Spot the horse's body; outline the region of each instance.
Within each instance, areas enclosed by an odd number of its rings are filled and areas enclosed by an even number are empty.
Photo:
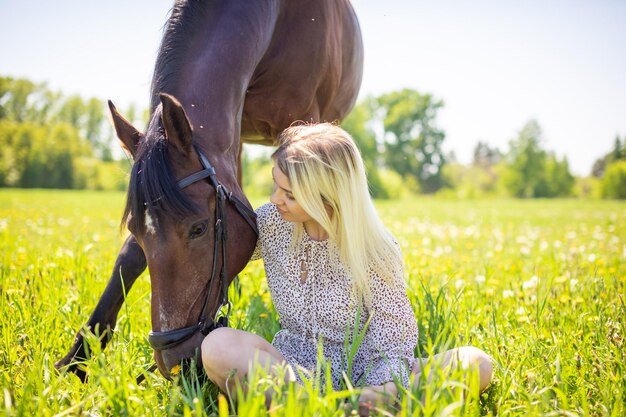
[[[195,324],[205,301],[209,313],[213,316],[219,307],[219,279],[209,283],[214,255],[215,191],[208,182],[199,181],[181,190],[176,185],[178,180],[203,169],[194,150],[196,145],[213,164],[219,180],[234,196],[248,204],[239,184],[241,142],[273,144],[278,133],[295,121],[333,121],[342,119],[354,104],[360,86],[363,54],[358,22],[348,0],[227,0],[203,1],[176,1],[168,22],[155,68],[152,86],[151,120],[145,134],[136,130],[111,107],[117,134],[134,159],[125,218],[131,234],[120,251],[108,284],[85,327],[107,333],[101,344],[107,343],[123,301],[123,288],[128,290],[147,265],[150,271],[152,290],[152,331],[166,332]],[[231,205],[227,205],[228,259],[226,266],[230,280],[246,265],[256,242],[254,231]],[[175,347],[154,351],[158,366],[164,375],[183,358],[192,357],[204,336],[199,333]],[[80,331],[71,350],[56,366],[68,366],[83,379],[87,376],[72,361],[86,356]]]

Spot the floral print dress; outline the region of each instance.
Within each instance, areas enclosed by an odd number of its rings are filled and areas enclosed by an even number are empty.
[[[403,276],[396,276],[391,285],[372,272],[370,285],[372,294],[371,306],[361,312],[354,299],[348,269],[340,260],[338,247],[330,240],[315,241],[304,233],[301,241],[294,245],[290,244],[295,224],[283,220],[274,204],[267,203],[256,210],[259,233],[259,239],[252,259],[263,259],[270,293],[282,328],[275,336],[272,343],[294,369],[300,382],[303,375],[309,377],[315,374],[318,356],[318,343],[322,347],[324,359],[330,363],[333,389],[339,390],[347,377],[354,386],[379,385],[395,380],[408,387],[410,370],[415,360],[413,354],[417,341],[418,332],[414,313],[407,296]],[[351,375],[348,375],[348,353],[356,342],[353,337],[357,316],[359,320],[358,328],[361,332],[369,320],[365,334],[352,360]],[[324,368],[319,378],[324,378]]]

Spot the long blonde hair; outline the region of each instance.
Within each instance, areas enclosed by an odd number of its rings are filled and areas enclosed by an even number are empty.
[[[349,268],[358,301],[364,300],[367,306],[371,302],[370,275],[372,271],[389,283],[398,275],[402,275],[402,259],[397,245],[379,218],[369,192],[366,175],[360,152],[350,135],[338,126],[328,123],[290,126],[279,136],[279,147],[272,155],[275,165],[287,176],[295,199],[309,216],[319,223],[338,247],[341,261]],[[303,224],[295,224],[293,242],[299,242],[304,232]]]

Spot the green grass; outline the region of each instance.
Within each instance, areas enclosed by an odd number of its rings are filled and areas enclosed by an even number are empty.
[[[485,200],[457,201],[424,198],[377,203],[381,216],[403,247],[411,299],[421,332],[416,354],[422,357],[448,347],[471,344],[484,350],[495,358],[494,384],[480,397],[471,394],[466,397],[456,387],[463,378],[456,374],[447,377],[434,371],[432,381],[401,395],[400,406],[380,411],[380,415],[574,415],[623,416],[626,412],[626,304],[626,204],[622,202],[562,200],[550,201]],[[122,193],[4,190],[0,190],[0,349],[1,415],[182,415],[298,415],[343,416],[342,402],[356,398],[352,392],[333,393],[325,389],[317,396],[315,387],[282,386],[259,372],[236,407],[209,386],[190,376],[173,384],[153,373],[138,387],[134,378],[153,361],[146,336],[149,330],[150,289],[147,275],[139,278],[120,313],[114,340],[103,353],[94,337],[89,338],[93,357],[88,361],[90,379],[83,385],[72,375],[58,373],[52,364],[66,353],[78,328],[86,321],[106,284],[113,262],[125,235],[118,228],[124,197]],[[279,329],[264,280],[261,262],[250,264],[241,276],[241,294],[231,291],[235,306],[231,324],[269,338]],[[269,414],[263,406],[263,391],[273,386],[277,395]]]

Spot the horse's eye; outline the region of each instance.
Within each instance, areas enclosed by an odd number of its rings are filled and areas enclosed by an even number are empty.
[[[208,226],[208,221],[205,220],[194,224],[191,228],[189,234],[189,239],[196,239],[202,236],[207,232]]]

